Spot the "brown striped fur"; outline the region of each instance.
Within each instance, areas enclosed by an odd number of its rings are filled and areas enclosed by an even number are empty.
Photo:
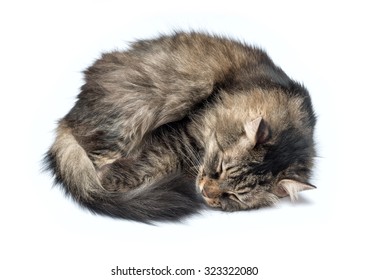
[[[308,92],[304,87],[292,80],[260,49],[227,38],[192,32],[194,33],[177,33],[151,40],[143,40],[133,43],[128,50],[106,53],[85,71],[86,82],[82,87],[75,106],[59,123],[56,133],[56,139],[45,158],[46,163],[66,192],[82,205],[94,212],[111,216],[143,221],[177,219],[200,208],[199,196],[210,206],[230,211],[254,208],[275,203],[279,197],[288,196],[295,199],[298,191],[314,188],[308,182],[313,164],[314,150],[313,134],[315,118]]]

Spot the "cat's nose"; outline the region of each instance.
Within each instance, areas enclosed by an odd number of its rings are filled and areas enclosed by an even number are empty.
[[[201,192],[204,197],[211,198],[216,198],[220,196],[221,195],[221,191],[218,188],[214,187],[204,186]]]

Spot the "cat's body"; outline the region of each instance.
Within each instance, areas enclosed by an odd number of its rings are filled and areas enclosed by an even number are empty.
[[[73,109],[60,121],[55,142],[46,156],[47,165],[53,172],[56,179],[74,199],[94,212],[141,221],[175,219],[195,211],[200,205],[199,192],[208,205],[230,211],[253,208],[274,203],[278,197],[289,195],[295,199],[297,191],[312,188],[308,183],[314,152],[313,133],[315,119],[309,95],[305,88],[292,80],[262,51],[228,39],[196,33],[179,33],[172,36],[164,36],[155,40],[139,41],[124,52],[107,53],[85,72],[86,82]]]

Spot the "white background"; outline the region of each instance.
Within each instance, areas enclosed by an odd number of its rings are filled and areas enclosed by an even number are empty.
[[[340,276],[347,279],[368,279],[368,203],[367,140],[368,49],[368,6],[358,1],[129,1],[77,1],[2,1],[0,5],[0,50],[1,133],[0,274],[0,279],[111,279],[110,270],[116,266],[144,268],[156,267],[193,268],[204,271],[204,266],[257,266],[260,274],[249,279],[333,279]],[[262,47],[293,78],[304,83],[310,91],[319,119],[316,134],[319,156],[313,181],[318,189],[301,194],[301,200],[293,204],[286,200],[275,207],[261,210],[228,214],[211,210],[192,217],[180,224],[162,224],[151,226],[93,215],[66,199],[58,188],[52,188],[51,178],[46,174],[40,173],[42,156],[51,144],[56,121],[69,111],[83,82],[81,71],[91,64],[104,51],[127,48],[127,42],[137,39],[153,37],[160,33],[167,33],[174,29],[187,30],[205,30],[219,34],[225,34]],[[198,274],[187,279],[214,279]],[[169,279],[172,277],[147,277],[144,279]],[[243,279],[247,277],[234,276],[228,278]]]

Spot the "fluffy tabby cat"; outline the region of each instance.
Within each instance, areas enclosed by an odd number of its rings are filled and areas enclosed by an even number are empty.
[[[290,79],[262,50],[226,38],[193,32],[189,33],[177,33],[152,40],[142,40],[132,44],[127,51],[106,53],[85,71],[85,82],[74,107],[59,123],[56,133],[56,139],[45,157],[47,168],[53,171],[56,180],[78,203],[96,213],[146,222],[153,220],[174,220],[196,211],[204,201],[207,205],[229,211],[256,208],[272,204],[282,197],[289,196],[293,199],[297,199],[297,192],[313,188],[308,182],[312,167],[314,154],[313,130],[316,120],[308,92],[303,86]]]

